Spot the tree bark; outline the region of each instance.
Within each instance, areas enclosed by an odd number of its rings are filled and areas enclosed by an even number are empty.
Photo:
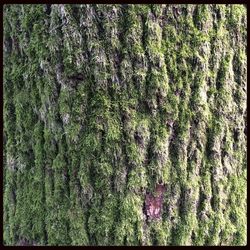
[[[4,191],[3,198],[4,218],[4,245],[232,245],[246,245],[246,69],[247,15],[244,5],[53,5],[4,5]]]

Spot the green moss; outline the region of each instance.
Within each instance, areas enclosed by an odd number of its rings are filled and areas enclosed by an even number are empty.
[[[42,245],[246,245],[246,137],[244,133],[246,66],[246,9],[243,5],[43,5],[4,5],[4,159],[4,231],[4,245],[20,244],[21,239]],[[156,183],[163,183],[166,187],[163,203],[162,218],[158,220],[147,220],[145,208],[145,193],[154,191]],[[73,77],[81,73],[84,79],[75,81]]]
[[[128,144],[127,148],[128,156],[129,163],[133,165],[141,165],[143,161],[143,157],[140,153],[140,149],[138,145],[135,142],[133,143]]]
[[[230,26],[232,26],[234,28],[238,27],[241,23],[242,15],[243,17],[246,13],[246,9],[244,5],[242,4],[236,4],[231,6],[230,11],[229,21],[228,21]]]
[[[121,138],[121,130],[122,128],[120,122],[114,119],[109,119],[107,125],[107,132],[106,139],[108,144],[114,142],[119,142]],[[112,117],[112,114],[109,116]]]
[[[70,221],[70,229],[69,234],[71,241],[71,243],[72,245],[81,246],[89,245],[89,241],[87,233],[84,226],[86,222],[84,221],[86,220],[82,212],[82,207],[78,204],[74,205],[73,207],[73,204],[69,210],[68,209],[68,214]]]
[[[136,192],[140,191],[141,189],[145,189],[147,186],[148,185],[147,180],[147,173],[145,168],[141,166],[137,166],[136,168],[132,169],[130,173],[129,172],[127,187],[130,190],[132,190]]]
[[[113,222],[115,218],[116,214],[117,204],[117,197],[114,195],[109,194],[103,205],[102,209],[100,211],[96,227],[96,237],[98,241],[99,242],[100,242],[102,246],[104,245],[108,245],[112,244],[114,236],[114,229]]]
[[[131,192],[129,192],[124,198],[121,202],[120,211],[121,217],[121,221],[117,224],[120,226],[116,227],[115,237],[116,241],[120,246],[124,242],[129,245],[137,245],[141,239],[138,239],[136,236],[135,227],[136,223],[141,223],[141,222],[143,218],[142,207],[143,201],[142,201],[140,196],[135,194]]]

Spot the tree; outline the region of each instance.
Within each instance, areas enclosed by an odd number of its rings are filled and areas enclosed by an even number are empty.
[[[35,244],[40,245],[246,245],[246,239],[246,59],[246,7],[241,5],[67,5],[4,5],[4,187],[4,244],[9,245]]]

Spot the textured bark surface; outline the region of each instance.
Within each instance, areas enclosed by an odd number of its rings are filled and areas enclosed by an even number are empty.
[[[246,9],[244,5],[4,5],[4,214],[4,244],[9,245],[228,245],[246,245],[246,86]],[[149,206],[157,216],[150,216]]]

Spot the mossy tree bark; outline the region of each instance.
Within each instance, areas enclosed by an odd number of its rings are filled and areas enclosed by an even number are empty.
[[[244,5],[4,5],[4,241],[6,245],[21,244],[60,245],[246,245],[246,9]],[[156,184],[164,186],[163,196],[159,218],[150,218],[145,204],[146,194],[156,195]]]

